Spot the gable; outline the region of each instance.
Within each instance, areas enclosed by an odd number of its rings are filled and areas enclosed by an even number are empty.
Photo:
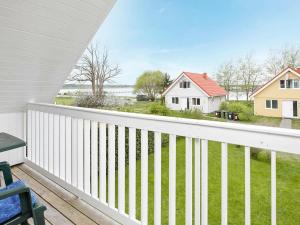
[[[289,68],[287,68],[280,73],[265,84],[257,90],[251,95],[252,98],[256,96],[257,95],[262,92],[270,86],[274,87],[273,86],[273,83],[277,83],[277,81],[279,86],[280,79],[287,75],[290,76],[294,75],[292,76],[300,77],[300,75],[296,70]]]
[[[193,81],[183,73],[181,75],[177,77],[175,81],[173,81],[171,85],[164,91],[162,95],[164,96],[168,94],[173,94],[175,93],[180,94],[185,96],[190,92],[191,95],[192,94],[196,94],[201,96],[205,96],[209,97],[209,95],[204,91]],[[185,81],[189,81],[191,84],[191,88],[184,88],[180,88],[180,82],[185,80]],[[188,89],[190,89],[190,91],[189,91]]]
[[[208,95],[199,87],[192,81],[187,77],[184,75],[182,76],[180,76],[172,86],[165,94],[165,96],[171,96],[182,97],[195,96],[204,97],[208,97]],[[182,82],[183,81],[189,81],[190,83],[190,88],[180,88],[180,82]]]
[[[280,80],[287,79],[295,79],[300,80],[300,75],[291,70],[287,70],[277,76],[263,87],[262,87],[260,91],[256,92],[252,97],[261,98],[299,98],[300,94],[300,88],[296,89],[291,88],[291,89],[285,88],[287,89],[284,89],[280,88]]]

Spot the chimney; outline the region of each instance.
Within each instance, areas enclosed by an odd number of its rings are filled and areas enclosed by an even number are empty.
[[[207,73],[203,73],[203,76],[206,80],[208,78]]]

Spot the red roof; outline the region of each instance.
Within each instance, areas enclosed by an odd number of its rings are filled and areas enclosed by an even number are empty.
[[[214,81],[215,80],[210,79],[206,73],[201,74],[188,72],[182,72],[190,79],[206,93],[210,96],[222,96],[227,95],[227,92]]]
[[[300,68],[296,68],[295,71],[300,74]]]

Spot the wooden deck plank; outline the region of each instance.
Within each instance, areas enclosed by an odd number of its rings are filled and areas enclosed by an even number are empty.
[[[35,193],[38,197],[40,202],[46,206],[47,208],[47,210],[45,212],[45,217],[49,225],[50,224],[58,225],[61,224],[72,225],[73,223],[66,218],[58,211],[46,202],[45,202],[41,196],[39,196],[35,191]],[[14,181],[21,179],[25,181],[23,178],[20,178],[16,176],[13,174],[13,177]],[[33,221],[32,222],[33,224]]]
[[[12,170],[14,175],[23,180],[32,188],[34,192],[35,192],[51,205],[51,206],[56,208],[62,214],[73,223],[78,224],[93,225],[97,224],[96,223],[68,203],[55,194],[49,189],[34,179],[19,168],[17,167],[13,167]]]
[[[81,200],[77,197],[60,186],[53,182],[48,179],[34,170],[28,166],[24,164],[18,166],[18,168],[22,170],[22,171],[36,180],[44,186],[50,188],[52,192],[62,199],[67,202],[85,215],[98,224],[105,225],[116,225],[119,224],[113,221],[113,220],[102,213],[98,210]]]
[[[44,199],[35,192],[35,193],[39,199],[39,201],[47,207],[47,209],[45,212],[45,217],[49,224],[60,225],[60,224],[73,225],[73,224],[71,221],[64,217],[64,215],[62,214],[45,201]],[[18,180],[20,179],[25,181],[26,183],[27,181],[21,177],[19,177],[14,174],[13,175],[14,180]],[[34,192],[33,188],[32,189]]]

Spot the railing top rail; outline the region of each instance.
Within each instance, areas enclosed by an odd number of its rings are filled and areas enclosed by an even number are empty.
[[[131,113],[105,110],[84,108],[78,107],[38,103],[28,103],[28,110],[33,110],[57,114],[61,114],[77,118],[93,120],[100,122],[108,123],[141,129],[145,129],[165,133],[175,134],[181,136],[198,137],[210,140],[261,148],[286,152],[300,154],[300,131],[291,129],[252,125],[245,124],[214,121],[199,120],[182,118],[161,116],[145,114]]]

